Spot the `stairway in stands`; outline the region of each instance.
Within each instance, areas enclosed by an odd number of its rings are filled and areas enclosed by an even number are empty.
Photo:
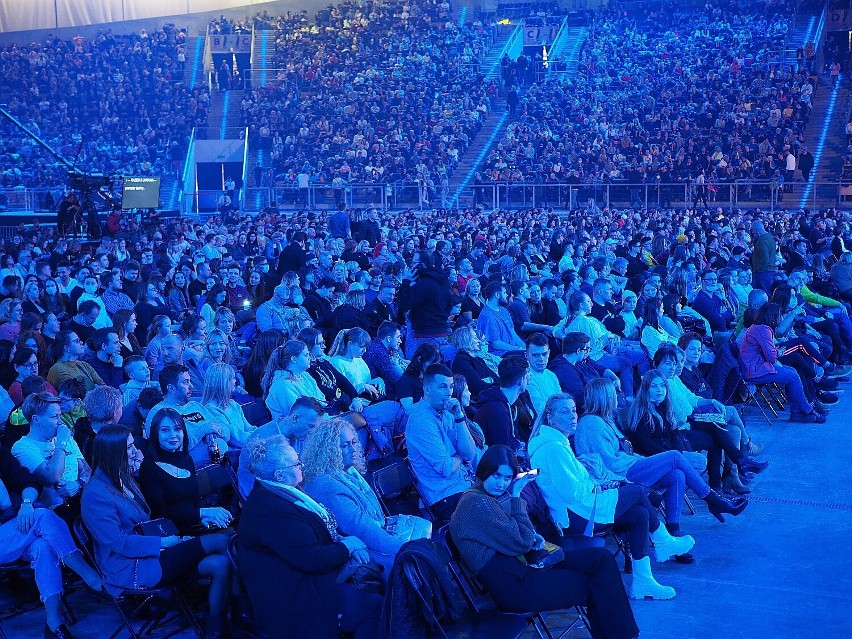
[[[240,108],[245,91],[239,90],[220,91],[214,90],[211,94],[208,124],[208,138],[213,139],[235,139],[239,136],[237,130],[240,126]]]
[[[274,31],[256,29],[255,34],[251,59],[252,61],[252,77],[254,87],[263,87],[273,82],[275,77],[275,72],[270,69],[274,66],[274,56],[275,52],[274,41]]]
[[[195,87],[205,83],[203,58],[204,54],[205,35],[187,37],[186,46],[186,63],[183,80],[188,87]],[[161,177],[160,201],[163,208],[169,210],[178,209],[182,188],[182,176],[168,174]]]
[[[495,140],[501,138],[508,123],[508,114],[504,95],[500,95],[492,104],[492,110],[487,114],[482,127],[473,139],[450,177],[449,190],[451,194],[451,206],[465,206],[465,200],[461,196],[468,184],[472,182],[475,173],[485,158]],[[487,86],[493,79],[500,83],[500,61],[507,43],[513,32],[507,29],[500,34],[491,47],[481,66],[484,76],[484,82]]]
[[[473,204],[473,190],[469,186],[493,147],[501,141],[510,122],[504,95],[495,101],[482,127],[471,143],[452,175],[450,180],[451,206],[466,207]],[[566,75],[567,79],[575,77],[580,52],[589,30],[584,27],[568,28],[565,37],[565,42],[558,53],[559,57],[568,61],[569,71]],[[506,43],[511,36],[511,32],[503,34],[492,47],[482,67],[486,70],[486,83],[494,79],[500,81],[500,63]],[[519,87],[520,96],[523,97],[525,87]]]

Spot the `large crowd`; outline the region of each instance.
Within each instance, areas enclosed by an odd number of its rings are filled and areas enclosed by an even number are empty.
[[[374,210],[361,221],[342,208],[335,212],[282,214],[273,209],[226,225],[220,219],[152,221],[89,245],[59,236],[53,228],[27,227],[4,243],[0,275],[0,390],[4,423],[0,475],[7,493],[4,562],[24,559],[42,536],[58,536],[49,549],[90,587],[115,594],[201,575],[210,578],[206,633],[217,638],[232,624],[255,623],[270,636],[281,636],[281,614],[301,636],[336,637],[339,629],[374,638],[380,624],[403,623],[416,607],[381,606],[404,582],[401,557],[427,551],[409,541],[450,534],[459,556],[503,609],[531,611],[584,605],[594,637],[635,637],[629,598],[670,599],[676,591],[654,579],[650,559],[688,564],[711,540],[691,538],[680,519],[687,488],[721,521],[746,510],[752,480],[769,465],[738,408],[754,387],[784,395],[792,422],[823,423],[850,371],[852,277],[848,217],[834,210],[768,215],[759,211],[576,211],[564,218],[544,209],[425,218],[409,212],[380,220]],[[60,612],[62,578],[56,560],[33,563],[46,609],[49,637],[69,637]],[[402,464],[412,471],[418,496],[401,515],[384,509],[389,498],[374,480],[376,469]],[[633,579],[626,592],[611,552],[591,543],[612,529],[632,559]],[[200,478],[223,464],[233,472],[234,496],[201,493]],[[92,537],[96,571],[79,556],[67,530],[79,516]],[[518,561],[519,554],[564,547],[551,569],[532,568]],[[174,532],[160,539],[133,533],[157,518],[169,519]],[[237,534],[239,579],[231,579],[227,536]]]
[[[480,64],[491,43],[491,32],[478,20],[460,26],[449,14],[449,3],[396,1],[382,4],[346,2],[318,13],[313,23],[303,14],[281,18],[275,26],[275,84],[252,91],[241,104],[243,123],[263,146],[271,150],[275,181],[294,185],[408,181],[418,180],[437,191],[453,170],[492,107],[497,86],[485,84]]]
[[[190,88],[184,83],[186,32],[169,23],[158,31],[118,36],[106,28],[93,38],[76,37],[68,41],[52,35],[44,41],[27,45],[13,44],[0,48],[0,93],[7,111],[79,171],[118,175],[180,175],[192,127],[206,125],[210,101],[205,87]],[[0,126],[0,188],[27,187],[54,187],[66,184],[67,167],[4,118]]]
[[[109,221],[96,241],[85,242],[51,226],[23,226],[0,246],[0,566],[31,566],[46,616],[45,639],[69,639],[62,598],[72,572],[90,589],[116,601],[157,588],[205,595],[203,633],[212,639],[250,628],[268,637],[417,637],[458,617],[462,600],[454,590],[476,582],[501,610],[530,614],[578,607],[594,638],[633,639],[639,635],[630,600],[672,600],[675,589],[656,580],[653,562],[693,563],[714,540],[693,537],[681,512],[694,507],[719,521],[745,513],[768,462],[746,415],[823,424],[852,372],[852,259],[849,216],[836,210],[775,212],[711,209],[576,209],[562,216],[549,209],[380,214],[377,210],[278,211],[273,204],[255,216]],[[809,67],[766,66],[788,25],[776,10],[721,13],[712,6],[696,18],[672,10],[637,21],[605,12],[594,25],[577,82],[531,85],[503,144],[488,160],[491,180],[542,175],[602,180],[667,173],[677,178],[736,178],[774,172],[786,152],[799,156],[813,87]],[[492,37],[481,22],[458,26],[445,2],[331,6],[310,23],[304,14],[256,17],[274,30],[281,69],[273,86],[249,92],[241,106],[244,122],[273,152],[275,179],[330,183],[416,179],[427,185],[445,181],[489,109],[497,86],[485,86],[477,66]],[[206,93],[188,91],[175,78],[180,33],[168,27],[158,34],[7,48],[0,53],[4,81],[18,87],[8,106],[48,138],[63,129],[81,133],[80,162],[153,173],[175,169],[168,150],[206,117]],[[6,184],[49,184],[56,170],[34,152]],[[633,565],[628,588],[606,539]],[[226,34],[245,27],[220,17],[210,29]],[[107,95],[91,93],[104,79],[111,82]]]
[[[639,15],[614,9],[597,14],[582,51],[576,79],[558,73],[525,91],[516,120],[510,124],[503,139],[486,160],[482,173],[482,181],[528,181],[569,183],[609,181],[634,183],[696,181],[700,184],[745,179],[790,181],[798,167],[806,180],[814,158],[802,159],[804,129],[808,121],[819,76],[811,58],[795,65],[784,60],[785,37],[790,27],[790,17],[784,6],[763,6],[770,3],[710,3],[700,11],[664,2]]]

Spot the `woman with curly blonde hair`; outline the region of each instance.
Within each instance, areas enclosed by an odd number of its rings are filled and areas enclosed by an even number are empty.
[[[343,419],[336,418],[323,421],[309,431],[300,457],[303,465],[303,490],[314,499],[322,504],[334,514],[340,531],[347,535],[356,536],[364,542],[376,561],[383,565],[387,574],[400,547],[411,538],[411,530],[421,531],[417,536],[422,536],[431,529],[416,518],[399,517],[386,520],[380,504],[372,488],[362,476],[366,471],[366,464],[359,439],[353,426]]]

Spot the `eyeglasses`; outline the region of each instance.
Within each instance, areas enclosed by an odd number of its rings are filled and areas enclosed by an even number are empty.
[[[38,363],[37,361],[35,362],[26,362],[19,365],[21,367],[37,368],[38,367]]]
[[[297,468],[301,470],[303,469],[303,462],[300,460],[295,463],[296,464],[284,466],[281,468],[286,469],[293,468]]]
[[[592,349],[588,346],[586,346],[579,349],[580,352],[588,352]]]

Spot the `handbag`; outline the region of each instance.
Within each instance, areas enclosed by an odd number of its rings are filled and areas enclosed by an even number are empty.
[[[343,567],[338,575],[337,582],[348,584],[361,591],[379,594],[384,594],[384,582],[382,578],[382,568],[371,556],[370,561],[366,563],[361,562],[351,557],[344,567]]]
[[[158,518],[151,520],[141,522],[134,527],[135,534],[145,536],[156,536],[160,537],[181,536],[175,524],[170,520],[166,518]]]
[[[524,554],[524,558],[530,567],[538,569],[545,569],[562,562],[565,558],[563,549],[558,545],[545,541],[543,549],[534,549]]]

